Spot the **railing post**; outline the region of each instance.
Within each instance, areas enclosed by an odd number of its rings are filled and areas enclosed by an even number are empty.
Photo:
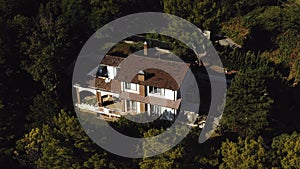
[[[79,105],[81,101],[80,98],[80,93],[79,88],[76,87],[77,101],[77,102]]]

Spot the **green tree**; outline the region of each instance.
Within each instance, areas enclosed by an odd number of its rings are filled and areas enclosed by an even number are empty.
[[[153,157],[145,158],[139,163],[141,169],[155,169],[166,168],[164,169],[179,168],[183,164],[179,161],[181,161],[184,155],[184,149],[182,145],[177,145],[177,146],[170,150],[164,153]],[[149,132],[144,133],[144,137],[152,137],[164,131],[162,130],[155,129],[151,129],[147,131]],[[150,152],[154,149],[159,149],[158,147],[164,146],[164,145],[157,142],[155,142],[155,147],[144,147],[144,153],[147,154]],[[165,138],[168,139],[171,143],[172,139],[170,138]]]
[[[183,18],[186,19],[202,29],[207,29],[215,31],[219,29],[219,24],[229,16],[232,11],[228,9],[230,9],[230,2],[226,1],[215,1],[205,0],[201,1],[183,0],[165,0],[163,1],[164,5],[164,12],[172,14]]]
[[[299,31],[300,19],[299,13],[300,11],[300,0],[288,0],[288,2],[283,5],[284,7],[282,12],[283,16],[282,26],[282,30],[291,29]]]
[[[279,168],[290,169],[295,168],[299,168],[300,166],[300,134],[295,132],[294,133],[290,135],[286,134],[283,134],[279,136],[274,138],[272,143],[272,147],[273,159],[272,158],[273,165]]]
[[[227,93],[227,97],[226,104],[223,116],[221,120],[221,124],[222,128],[226,131],[236,132],[243,136],[253,136],[257,134],[268,125],[268,117],[273,101],[268,92],[266,79],[268,75],[268,67],[264,67],[260,68],[257,68],[257,70],[249,69],[243,70],[238,73],[234,79]]]
[[[60,74],[64,73],[63,68],[61,65],[61,61],[64,56],[64,49],[67,49],[65,38],[64,40],[65,32],[62,20],[56,20],[53,18],[49,18],[41,16],[37,23],[36,27],[34,27],[31,34],[27,37],[30,43],[28,44],[24,43],[25,55],[29,57],[24,60],[22,65],[26,71],[30,73],[35,81],[41,81],[42,84],[47,90],[52,91],[57,88],[57,86],[60,82]]]
[[[11,168],[16,167],[15,163],[12,157],[12,151],[15,145],[15,141],[23,134],[24,122],[25,115],[24,110],[26,110],[26,103],[28,103],[28,95],[24,94],[25,93],[24,89],[26,85],[22,85],[28,82],[28,77],[25,73],[21,71],[19,66],[20,62],[19,61],[20,57],[18,49],[15,45],[16,45],[16,35],[15,29],[10,18],[4,18],[0,15],[0,131],[1,135],[0,140],[1,147],[0,160],[1,166],[6,166]],[[19,82],[23,82],[21,86]]]
[[[89,1],[81,0],[61,0],[60,6],[62,11],[61,10],[61,14],[60,14],[64,20],[64,21],[68,23],[67,26],[71,28],[71,29],[75,29],[81,26],[79,25],[87,22],[89,10]],[[85,25],[85,27],[88,27],[88,25]],[[72,30],[75,31],[77,30]]]
[[[240,17],[235,17],[229,20],[230,21],[224,22],[222,24],[222,30],[226,35],[226,36],[231,38],[238,44],[243,46],[243,43],[245,39],[246,39],[250,32],[249,28],[245,26],[242,22],[242,18]]]
[[[32,168],[36,166],[35,163],[41,156],[41,146],[43,139],[41,132],[42,131],[38,128],[34,128],[28,133],[23,136],[25,137],[17,141],[17,144],[16,149],[14,152],[14,154],[20,163],[27,166]]]
[[[219,52],[219,55],[223,65],[227,70],[239,70],[244,69],[244,66],[248,66],[244,64],[245,60],[245,54],[244,54],[240,51],[237,49],[233,49],[230,47],[226,47],[226,48]]]
[[[219,137],[212,137],[204,143],[200,144],[199,143],[198,141],[199,137],[199,133],[200,133],[202,129],[196,128],[192,128],[191,132],[188,135],[183,141],[184,141],[183,145],[188,155],[184,156],[186,169],[187,168],[206,168],[215,169],[219,167],[221,159],[220,156],[220,150],[223,138]]]
[[[26,128],[28,129],[37,128],[35,127],[40,127],[44,124],[51,124],[53,120],[53,116],[56,115],[55,112],[58,112],[59,108],[59,106],[57,102],[57,97],[52,93],[48,91],[42,91],[41,94],[36,95],[33,100],[33,104],[31,105],[30,106],[30,111],[27,115],[26,118],[28,126],[27,124]]]
[[[90,3],[91,8],[91,12],[89,16],[89,20],[92,28],[95,30],[96,30],[102,27],[103,25],[112,20],[118,15],[119,11],[119,7],[114,0],[91,0]]]
[[[62,110],[58,115],[53,118],[53,125],[46,124],[39,128],[35,128],[33,129],[21,139],[17,143],[17,147],[15,153],[16,157],[26,165],[31,167],[46,168],[76,168],[84,165],[87,166],[99,166],[104,167],[106,166],[105,153],[99,150],[90,140],[81,127],[76,117],[72,116]],[[91,163],[91,159],[97,159],[101,160],[96,163]]]
[[[297,61],[296,59],[295,68],[295,79],[296,83],[299,83],[300,81],[300,57]]]
[[[279,6],[274,5],[271,1],[270,4],[262,3],[266,5],[259,5],[248,12],[243,16],[240,17],[242,26],[249,30],[250,30],[249,35],[246,37],[247,41],[243,43],[245,44],[245,48],[258,51],[271,50],[277,49],[277,46],[281,46],[278,43],[278,36],[281,38],[286,38],[285,36],[288,35],[286,32],[291,32],[297,31],[299,35],[299,21],[300,19],[298,14],[300,10],[300,1],[293,1],[287,0],[289,1],[283,3],[283,5]],[[288,44],[298,42],[292,39],[286,44],[288,49],[292,48],[293,44],[289,48]],[[229,28],[229,35],[234,35],[235,33],[234,31],[232,34]],[[228,28],[233,27],[225,23],[227,29]],[[281,58],[282,53],[277,56]],[[284,33],[285,35],[280,37]],[[288,38],[292,38],[293,37],[287,37]],[[238,38],[237,36],[233,38]],[[284,59],[288,60],[287,58]]]
[[[94,168],[98,169],[103,168],[107,168],[108,166],[107,164],[107,160],[106,160],[104,155],[100,155],[97,153],[95,153],[95,154],[91,156],[88,160],[84,162],[84,167],[89,168]],[[111,166],[108,168],[112,168],[112,166]]]
[[[33,0],[24,1],[14,0],[8,1],[4,0],[0,0],[0,16],[9,20],[13,18],[15,16],[19,14],[25,15],[28,16],[34,16],[38,10],[39,1]]]
[[[255,54],[251,52],[250,51],[246,52],[240,49],[233,49],[229,47],[227,47],[220,52],[219,53],[220,59],[222,60],[223,66],[229,70],[237,70],[237,71],[241,70],[252,69],[252,70],[263,69],[267,71],[268,72],[267,76],[269,77],[273,76],[273,73],[274,69],[271,65],[269,60],[267,58],[263,57],[259,54]]]
[[[221,169],[236,169],[249,168],[258,169],[267,168],[267,161],[268,153],[265,149],[263,145],[263,140],[260,136],[257,140],[247,137],[243,139],[239,137],[238,141],[237,142],[233,142],[228,140],[227,141],[222,143],[221,151],[222,159],[223,162],[220,166]]]
[[[14,116],[14,114],[9,114],[8,111],[6,111],[3,104],[1,100],[0,101],[0,142],[0,163],[2,164],[6,162],[11,156],[14,144],[13,143],[14,140],[16,136],[12,129],[12,128],[16,128],[14,126],[14,124],[12,124],[13,120],[11,119],[14,117],[9,117],[8,115],[12,115]]]

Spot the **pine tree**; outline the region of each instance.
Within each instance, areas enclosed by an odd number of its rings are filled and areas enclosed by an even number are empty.
[[[30,111],[26,116],[27,123],[26,128],[29,129],[40,127],[44,124],[49,124],[53,123],[53,116],[57,115],[53,113],[55,113],[59,111],[59,109],[56,96],[51,92],[47,91],[42,91],[41,94],[36,95],[33,99],[33,103],[34,104],[30,105]]]
[[[139,164],[141,169],[158,169],[163,168],[167,169],[180,168],[181,164],[181,158],[183,158],[184,153],[184,149],[182,145],[177,145],[177,146],[168,151],[161,154],[153,157],[143,158],[143,159]],[[165,146],[156,141],[154,141],[155,143],[155,147],[144,147],[144,152],[146,156],[149,152],[150,154],[153,149],[159,150],[157,149],[161,149],[158,147]],[[155,129],[151,129],[146,133],[145,132],[144,137],[152,137],[164,131],[162,130]],[[168,139],[171,143],[172,139],[173,138],[165,138]]]
[[[89,16],[89,20],[92,28],[95,30],[99,29],[100,28],[105,24],[113,19],[115,17],[111,17],[117,15],[119,11],[119,6],[112,0],[93,0],[91,1],[90,2],[91,12]]]
[[[268,168],[267,166],[267,162],[266,158],[268,157],[268,154],[263,145],[263,140],[260,136],[257,140],[247,137],[243,139],[239,137],[238,141],[237,142],[233,142],[228,140],[222,144],[221,151],[222,159],[223,163],[220,166],[221,169],[226,169],[247,168],[253,168],[257,169]]]
[[[295,132],[294,133],[290,135],[286,134],[283,134],[279,136],[274,138],[272,144],[272,153],[273,157],[272,161],[274,166],[276,166],[280,168],[288,169],[293,168],[299,168],[300,166],[300,134]]]
[[[53,118],[53,124],[46,124],[39,128],[34,128],[27,134],[21,139],[17,143],[17,147],[14,153],[17,159],[27,166],[31,167],[44,168],[76,168],[86,166],[95,166],[106,167],[106,154],[95,145],[91,141],[85,133],[81,127],[76,117],[72,116],[68,113],[62,110],[58,115]],[[99,161],[92,163],[91,160],[94,159],[98,159]]]
[[[218,30],[221,22],[231,15],[232,12],[231,3],[227,1],[214,1],[206,0],[202,1],[182,0],[165,0],[163,1],[164,5],[164,12],[172,14],[183,18],[191,22],[202,29],[208,29],[212,31],[214,31]]]
[[[268,92],[267,87],[266,77],[268,76],[267,72],[268,67],[264,67],[262,68],[258,68],[258,70],[247,69],[239,72],[232,82],[232,83],[227,93],[227,97],[226,104],[223,116],[221,120],[222,127],[227,131],[236,132],[243,136],[253,136],[257,134],[268,125],[268,117],[273,101]]]
[[[35,81],[40,81],[46,90],[52,91],[57,88],[59,83],[61,79],[60,77],[63,73],[64,67],[60,65],[64,55],[63,51],[67,48],[66,43],[64,38],[65,34],[65,29],[64,29],[62,20],[48,17],[41,16],[37,23],[36,27],[32,29],[32,34],[28,36],[29,44],[24,43],[23,47],[25,51],[25,55],[29,57],[23,61],[23,66],[26,71],[30,73]]]

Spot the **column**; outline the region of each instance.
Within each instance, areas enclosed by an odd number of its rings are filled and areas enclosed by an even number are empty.
[[[80,93],[79,88],[76,88],[77,99],[77,103],[80,104],[81,100],[80,99]]]
[[[101,92],[100,91],[96,91],[97,100],[98,102],[98,106],[101,107],[102,105],[103,99],[102,101]]]

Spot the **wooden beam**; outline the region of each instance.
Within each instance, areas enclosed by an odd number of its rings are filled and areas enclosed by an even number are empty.
[[[103,102],[101,95],[101,92],[100,91],[96,91],[97,100],[98,102],[98,106],[101,107]]]

